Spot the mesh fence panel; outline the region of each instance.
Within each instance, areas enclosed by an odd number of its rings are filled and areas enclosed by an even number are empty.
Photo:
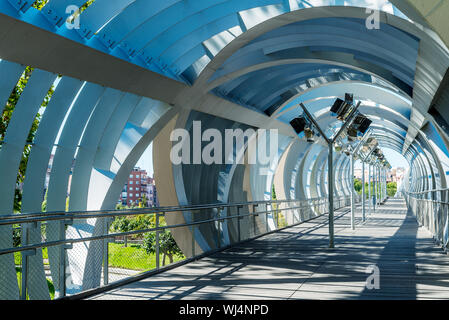
[[[220,206],[208,205],[186,209],[182,208],[161,212],[156,210],[103,213],[91,213],[78,216],[68,213],[57,220],[27,222],[19,225],[10,226],[11,244],[17,249],[25,245],[32,245],[32,249],[9,254],[15,270],[12,287],[16,286],[19,297],[35,300],[55,299],[65,295],[71,295],[119,281],[184,260],[187,254],[180,249],[186,250],[189,258],[210,250],[225,248],[229,245],[265,234],[277,229],[300,223],[326,213],[328,208],[327,198],[311,200],[278,202],[260,202]],[[345,206],[347,199],[335,197],[336,207]],[[182,242],[178,244],[173,234]],[[166,222],[169,213],[170,225]],[[6,261],[7,253],[1,257]],[[437,230],[437,224],[433,228]]]

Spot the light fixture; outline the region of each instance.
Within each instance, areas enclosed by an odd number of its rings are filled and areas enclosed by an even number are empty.
[[[366,132],[371,124],[373,122],[367,118],[367,117],[360,113],[359,113],[349,127],[347,131],[348,131],[348,139],[351,141],[355,141],[359,136],[359,138],[363,137]]]
[[[314,137],[314,132],[312,126],[307,126],[304,130],[305,136],[307,140],[307,142],[312,143],[314,143],[315,142]]]
[[[317,135],[315,132],[313,125],[310,120],[306,117],[305,116],[301,116],[301,117],[296,118],[291,121],[290,124],[298,135],[304,132],[305,137],[308,143],[313,143],[315,142],[314,136]]]
[[[331,112],[335,114],[337,114],[337,119],[344,122],[354,108],[353,101],[353,95],[351,94],[346,93],[345,96],[345,101],[342,100],[338,98],[334,103],[334,104],[331,108]]]
[[[303,132],[308,124],[307,120],[303,117],[298,117],[300,118],[296,118],[291,121],[290,124],[293,128],[297,134],[299,134]]]

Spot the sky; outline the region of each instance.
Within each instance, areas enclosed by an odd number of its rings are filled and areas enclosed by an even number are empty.
[[[406,169],[410,166],[409,165],[405,158],[399,153],[398,152],[388,148],[382,148],[383,153],[393,168],[402,168]],[[355,168],[360,169],[361,169],[362,165],[360,161],[355,162]]]
[[[393,168],[395,167],[399,167],[408,168],[409,166],[408,162],[405,159],[402,155],[395,151],[391,149],[388,149],[384,148],[383,151],[384,154],[387,159]]]
[[[137,163],[136,166],[147,171],[148,176],[153,177],[154,175],[153,163],[152,154],[152,142],[143,154]]]

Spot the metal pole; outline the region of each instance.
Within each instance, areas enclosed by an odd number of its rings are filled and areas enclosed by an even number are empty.
[[[107,238],[103,239],[103,283],[104,285],[108,285],[109,281],[109,271],[108,267],[109,263],[109,258],[108,260],[109,253],[108,246],[109,240],[110,239]],[[103,218],[104,228],[104,234],[108,234],[109,232],[109,218]]]
[[[380,166],[378,168],[378,173],[379,177],[378,175],[379,183],[379,207],[382,203],[382,199],[383,201],[382,194],[383,187],[382,184],[382,170]]]
[[[59,274],[59,294],[58,298],[65,297],[66,295],[66,261],[65,257],[66,253],[66,245],[60,245],[60,249]],[[65,221],[63,220],[60,222],[59,237],[61,240],[65,240]]]
[[[377,206],[377,173],[376,168],[377,168],[375,164],[373,164],[373,202],[374,212],[376,212]]]
[[[371,190],[372,186],[372,177],[371,179],[372,170],[371,163],[369,163],[368,177],[369,181],[368,196],[369,211],[369,215],[373,214],[372,213],[372,194]]]
[[[28,263],[28,256],[26,252],[22,252],[21,255],[21,262],[22,266],[21,271],[22,271],[21,278],[21,300],[26,300],[27,298],[27,291]],[[27,245],[28,243],[28,227],[25,223],[22,226],[22,245]]]
[[[375,212],[377,208],[376,207],[377,202],[376,197],[376,167],[374,163],[373,164],[373,173],[372,171],[373,177],[373,200],[372,198],[373,208],[374,212]]]
[[[217,248],[221,248],[221,227],[222,225],[221,220],[218,220],[217,223]],[[222,214],[221,213],[223,209],[221,208],[217,208],[217,214],[218,218],[221,218]]]
[[[386,201],[385,200],[385,177],[384,173],[385,169],[383,167],[380,172],[381,172],[382,186],[382,202]]]
[[[157,230],[156,233],[155,237],[156,245],[156,269],[159,269],[160,267],[160,251],[159,230]],[[159,213],[156,213],[155,220],[156,218],[156,228],[159,228]]]
[[[355,198],[354,179],[354,157],[351,153],[350,158],[350,170],[351,174],[350,178],[351,192],[351,229],[354,230],[355,230],[355,201],[354,196]]]
[[[377,198],[376,196],[377,202],[377,206],[380,206],[380,196],[381,198],[380,193],[380,168],[377,164],[376,169],[378,170],[376,171],[377,175],[376,177],[377,181],[377,190],[376,188],[377,194]]]
[[[366,162],[362,161],[362,219],[364,223],[365,221],[365,216],[366,214],[365,209],[366,211],[365,204],[365,198],[366,200],[365,191],[365,163]]]
[[[238,242],[241,242],[241,237],[240,222],[240,208],[242,208],[242,206],[237,206],[237,213],[238,219],[237,217],[238,225]]]
[[[192,226],[192,232],[191,230],[192,236],[191,240],[192,250],[192,257],[195,257],[196,256],[195,249],[195,225]]]
[[[252,218],[253,222],[253,226],[254,236],[255,237],[257,233],[256,220],[256,208],[258,205],[256,204],[254,205],[253,206],[253,216],[252,214],[253,220]]]
[[[338,132],[334,137],[330,139],[326,136],[324,132],[320,127],[317,122],[307,109],[303,103],[300,103],[300,106],[324,139],[328,144],[329,151],[328,172],[328,180],[329,214],[329,247],[334,249],[334,217],[333,182],[334,179],[333,174],[333,145],[338,138],[342,133],[349,125],[353,119],[357,112],[357,111],[361,104],[360,100],[348,116],[345,122]]]
[[[329,143],[328,146],[329,150],[328,155],[328,183],[329,217],[329,248],[334,248],[334,215],[333,182],[334,179],[333,174],[333,143]]]
[[[383,173],[384,169],[382,167],[380,170],[381,187],[381,203],[383,203],[384,199],[384,171]]]

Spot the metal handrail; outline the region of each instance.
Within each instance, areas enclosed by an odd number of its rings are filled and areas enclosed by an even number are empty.
[[[105,268],[103,272],[104,285],[108,285],[108,258],[107,247],[108,239],[152,232],[156,233],[157,253],[155,270],[160,270],[158,257],[159,247],[159,233],[167,229],[173,229],[187,227],[195,228],[203,224],[218,223],[217,234],[217,248],[221,248],[224,243],[220,240],[220,224],[236,218],[238,222],[238,240],[228,245],[236,244],[251,238],[251,231],[245,239],[240,239],[240,220],[249,217],[254,217],[254,229],[256,225],[255,216],[265,215],[267,220],[270,214],[277,214],[294,210],[310,209],[309,213],[316,213],[320,216],[327,213],[328,197],[297,200],[256,201],[240,203],[224,203],[200,205],[194,205],[174,207],[175,206],[126,210],[106,210],[100,211],[35,213],[0,216],[0,225],[11,225],[13,229],[18,223],[20,229],[31,223],[60,221],[62,227],[73,223],[73,219],[100,218],[106,219],[106,226],[101,234],[67,239],[64,232],[57,240],[36,242],[30,244],[25,238],[20,247],[4,248],[0,250],[0,256],[17,252],[22,253],[22,270],[27,270],[28,257],[36,254],[36,250],[41,248],[59,246],[64,252],[75,243],[103,240],[106,245],[106,250],[103,254]],[[139,214],[156,215],[156,225],[152,228],[111,233],[108,226],[111,218],[123,216],[141,215]],[[195,213],[199,211],[217,209],[217,216],[205,218],[201,220],[161,226],[158,222],[161,214],[187,212]],[[348,206],[349,196],[335,196],[334,201],[340,208]],[[26,271],[22,275],[22,299],[26,299],[26,292],[28,275]],[[271,232],[267,222],[266,230],[254,231],[253,236],[257,237]],[[237,208],[237,213],[230,213],[227,217],[219,214],[226,208]],[[304,218],[298,218],[294,216],[292,221],[286,225],[290,226],[304,222]],[[240,213],[240,208],[248,207],[248,212]],[[192,259],[198,256],[192,246]],[[66,295],[64,283],[62,289],[62,298]],[[65,270],[65,259],[61,259],[63,266],[60,270]],[[283,227],[275,223],[275,231]],[[59,276],[65,277],[65,272],[61,272]],[[216,250],[212,248],[203,254]],[[194,237],[192,232],[192,245],[194,242]],[[356,196],[358,203],[361,197]],[[257,211],[256,207],[262,209]]]
[[[446,251],[449,244],[448,233],[449,235],[449,225],[447,222],[449,215],[449,202],[439,199],[431,199],[423,196],[428,194],[432,195],[439,192],[447,192],[449,189],[441,189],[437,190],[429,190],[418,192],[410,192],[402,191],[407,204],[408,209],[412,212],[419,224],[427,229],[432,235],[435,241],[441,246],[444,251]],[[446,196],[442,197],[446,199]]]
[[[449,188],[446,188],[442,189],[435,189],[423,191],[417,192],[403,192],[406,194],[416,195],[425,194],[431,192],[440,192],[449,191]]]
[[[46,212],[30,213],[6,215],[0,215],[0,225],[4,225],[20,223],[26,223],[50,220],[82,219],[91,218],[97,218],[115,216],[126,216],[144,214],[169,213],[184,211],[194,211],[204,209],[209,209],[226,208],[240,206],[247,206],[267,203],[267,201],[251,201],[253,202],[231,203],[221,203],[202,205],[171,206],[136,209],[120,210],[106,210],[84,211],[60,211]],[[311,198],[313,199],[293,200],[278,200],[268,201],[269,203],[276,204],[288,203],[300,201],[312,201],[321,200],[324,198]],[[37,218],[35,219],[25,220],[29,218]],[[11,218],[14,222],[10,222]],[[6,222],[1,221],[6,219]]]
[[[278,208],[270,210],[253,212],[246,214],[222,217],[220,217],[192,222],[173,225],[161,226],[155,228],[134,230],[125,232],[114,233],[110,233],[103,235],[79,238],[75,238],[55,241],[43,242],[37,244],[4,249],[0,249],[0,255],[9,254],[9,253],[27,251],[44,247],[48,247],[66,244],[72,244],[74,243],[113,238],[120,236],[124,236],[144,233],[160,231],[167,229],[172,229],[186,227],[227,220],[238,218],[243,218],[247,216],[256,216],[262,214],[267,214],[278,211],[298,209],[306,208],[309,206],[294,206],[296,207],[282,208],[284,209]],[[290,202],[307,201],[309,200],[299,200],[293,201]],[[323,203],[327,203],[327,199],[322,199]],[[216,208],[220,208],[223,206],[215,207]]]

